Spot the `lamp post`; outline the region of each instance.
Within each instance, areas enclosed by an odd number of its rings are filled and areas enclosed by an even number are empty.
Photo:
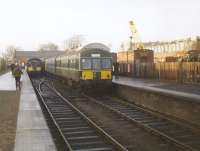
[[[130,48],[128,49],[132,50],[132,42],[133,36],[130,36]]]
[[[128,57],[128,52],[129,50],[132,51],[132,38],[134,37],[130,36],[129,39],[130,37],[130,45],[129,49],[128,49],[126,54],[127,56],[127,75],[128,73],[128,68],[129,64]]]

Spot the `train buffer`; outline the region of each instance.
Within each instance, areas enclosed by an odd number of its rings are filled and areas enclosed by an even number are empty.
[[[22,76],[22,86],[21,91],[16,91],[15,83],[15,79],[12,76],[11,72],[9,72],[1,76],[0,77],[0,100],[3,101],[1,100],[10,101],[6,99],[11,97],[11,96],[15,96],[17,97],[12,97],[13,100],[11,100],[11,104],[18,102],[19,106],[18,105],[18,109],[16,112],[17,116],[15,115],[16,120],[14,121],[17,121],[15,128],[16,126],[16,135],[14,139],[13,137],[13,143],[14,151],[30,151],[34,150],[41,151],[56,151],[56,147],[54,143],[42,111],[33,88],[30,80],[25,70]],[[19,99],[19,101],[17,101],[14,99]],[[10,95],[8,96],[5,95]]]

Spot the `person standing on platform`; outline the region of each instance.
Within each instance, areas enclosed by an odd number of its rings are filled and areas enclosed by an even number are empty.
[[[114,63],[114,73],[115,79],[116,81],[119,77],[118,78],[119,72],[119,65],[116,61],[116,63]]]
[[[23,73],[19,65],[15,65],[17,66],[14,68],[13,74],[15,78],[16,84],[16,91],[18,86],[20,90],[21,88],[21,83],[20,82],[21,76]]]

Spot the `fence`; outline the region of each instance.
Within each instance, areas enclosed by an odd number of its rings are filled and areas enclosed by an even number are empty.
[[[172,80],[178,82],[185,83],[189,82],[190,83],[200,83],[200,62],[164,62],[160,63],[141,63],[133,65],[130,65],[131,69],[132,70],[128,70],[127,66],[124,64],[119,66],[119,69],[120,67],[119,73],[126,75],[142,78],[152,78],[162,80]]]

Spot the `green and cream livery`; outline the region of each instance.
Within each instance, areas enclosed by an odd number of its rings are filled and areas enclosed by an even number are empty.
[[[98,84],[96,83],[102,84],[104,83],[111,84],[112,80],[112,56],[108,47],[103,44],[99,43],[91,43],[77,50],[70,50],[66,51],[66,54],[54,58],[50,58],[46,60],[45,61],[45,68],[46,72],[48,72],[57,76],[59,76],[68,80],[72,82],[78,83],[82,85],[85,84]]]

